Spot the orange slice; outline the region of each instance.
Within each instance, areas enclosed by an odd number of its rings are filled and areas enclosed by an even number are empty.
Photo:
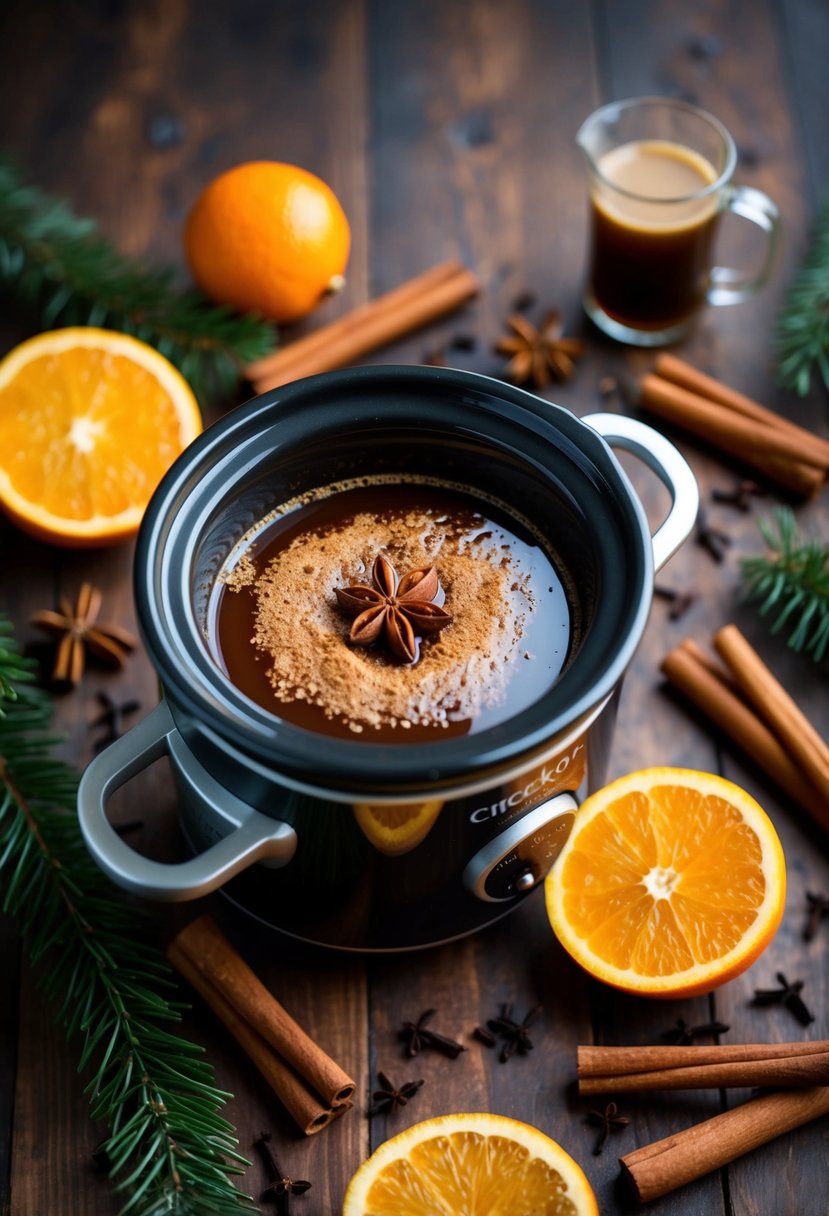
[[[355,804],[353,808],[356,820],[364,834],[379,851],[388,856],[396,856],[412,850],[424,839],[434,824],[443,806],[443,800],[431,800],[425,802],[405,804]]]
[[[91,327],[62,329],[41,334],[15,347],[0,363],[0,503],[20,527],[44,540],[67,547],[111,544],[135,533],[152,492],[171,463],[201,430],[201,416],[191,388],[171,363],[150,346],[127,335]]]
[[[626,991],[655,996],[689,996],[710,991],[744,971],[769,944],[783,916],[786,883],[784,855],[770,818],[744,790],[719,776],[677,768],[654,768],[627,775],[587,798],[577,815],[574,828],[545,884],[548,915],[559,940],[576,961],[598,979]]]
[[[581,1168],[558,1144],[533,1127],[506,1117],[483,1113],[445,1115],[416,1124],[381,1145],[353,1176],[345,1194],[342,1216],[599,1216],[595,1196]]]

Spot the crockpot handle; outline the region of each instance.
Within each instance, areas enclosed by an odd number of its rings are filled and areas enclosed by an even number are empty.
[[[658,476],[671,494],[671,506],[666,517],[652,537],[654,566],[657,573],[690,534],[696,521],[699,504],[699,489],[691,468],[673,444],[658,432],[646,424],[627,416],[608,413],[597,413],[582,417],[582,421],[597,431],[611,447],[619,447],[638,457]]]
[[[179,735],[167,704],[162,701],[145,719],[113,743],[87,766],[78,789],[78,815],[84,840],[95,861],[116,884],[138,895],[169,902],[193,899],[213,891],[242,869],[264,858],[279,859],[285,865],[296,848],[296,834],[289,825],[259,813],[225,790],[221,792],[221,816],[235,825],[231,832],[198,856],[184,862],[168,864],[151,860],[137,853],[118,834],[106,818],[106,805],[111,793],[158,758],[170,753],[171,741]]]

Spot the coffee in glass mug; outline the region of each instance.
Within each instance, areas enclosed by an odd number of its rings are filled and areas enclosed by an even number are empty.
[[[608,335],[641,347],[661,345],[686,336],[703,304],[737,303],[750,297],[765,283],[771,267],[779,225],[777,206],[760,191],[731,183],[737,156],[732,138],[717,119],[687,103],[661,98],[644,98],[607,105],[586,119],[576,139],[585,156],[589,176],[590,258],[584,304],[589,316]],[[720,219],[729,210],[759,225],[768,235],[765,264],[754,278],[714,265],[714,246]]]

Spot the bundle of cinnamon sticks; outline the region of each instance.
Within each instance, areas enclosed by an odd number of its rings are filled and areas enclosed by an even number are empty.
[[[660,667],[667,679],[759,766],[790,798],[802,807],[825,832],[829,833],[829,747],[735,625],[731,624],[718,631],[712,641],[725,667],[691,639],[686,639],[666,655]]]
[[[352,364],[367,354],[403,336],[457,308],[479,292],[479,282],[474,273],[457,261],[446,261],[379,297],[354,309],[337,320],[290,343],[273,354],[247,366],[244,371],[258,394],[301,378]]]
[[[658,355],[652,372],[644,377],[640,385],[641,406],[665,420],[705,440],[714,448],[734,457],[769,480],[803,497],[815,497],[829,481],[829,442],[777,414],[668,353]]]
[[[829,1040],[771,1044],[616,1047],[579,1046],[578,1051],[579,1093],[584,1094],[683,1088],[760,1087],[772,1091],[659,1141],[641,1147],[619,1159],[622,1170],[640,1203],[657,1199],[793,1129],[829,1112]]]
[[[595,1046],[579,1046],[577,1051],[579,1094],[653,1091],[659,1089],[689,1089],[739,1087],[774,1087],[829,1086],[829,1040],[822,1041],[761,1044],[667,1046],[659,1045],[613,1047]]]
[[[209,916],[205,915],[188,924],[173,940],[166,951],[171,962],[221,1020],[265,1078],[305,1135],[315,1134],[353,1106],[354,1081],[302,1029],[257,978]]]

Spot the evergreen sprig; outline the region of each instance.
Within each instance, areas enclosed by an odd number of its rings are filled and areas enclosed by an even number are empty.
[[[745,558],[740,562],[745,597],[751,600],[761,600],[759,608],[761,615],[775,613],[771,633],[776,633],[788,626],[793,628],[786,643],[795,650],[809,652],[816,661],[821,661],[829,651],[829,546],[816,538],[801,538],[793,512],[788,507],[779,507],[775,513],[775,521],[759,520],[759,528],[771,552]]]
[[[829,200],[818,218],[808,252],[789,290],[778,320],[777,333],[777,362],[781,383],[803,395],[810,391],[812,372],[817,371],[829,389]]]
[[[121,1211],[130,1216],[234,1216],[259,1210],[230,1181],[243,1167],[233,1126],[218,1113],[229,1095],[217,1088],[211,1065],[202,1056],[202,1049],[168,1030],[169,1023],[180,1020],[182,1005],[174,999],[176,986],[162,951],[151,942],[146,918],[132,902],[119,898],[86,851],[74,813],[78,777],[71,767],[53,756],[56,739],[47,733],[51,708],[48,696],[32,686],[32,666],[18,654],[8,621],[0,619],[0,699],[6,698],[5,712],[0,719],[0,885],[3,911],[13,914],[41,984],[69,1038],[80,1038],[79,1068],[92,1074],[87,1086],[91,1118],[106,1122],[110,1136],[98,1152],[127,1202]]]
[[[16,169],[0,159],[0,301],[7,316],[43,330],[73,325],[92,325],[126,332],[154,346],[177,366],[203,403],[213,392],[230,393],[239,380],[243,365],[267,354],[277,342],[274,327],[258,317],[212,305],[197,292],[176,289],[172,268],[154,268],[120,254],[103,236],[92,219],[77,217],[67,203],[25,183]]]

